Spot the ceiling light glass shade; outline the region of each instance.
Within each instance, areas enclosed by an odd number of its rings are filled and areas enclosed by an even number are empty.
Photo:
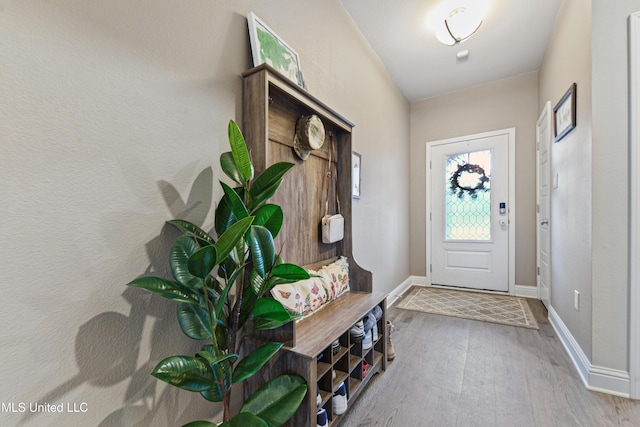
[[[459,7],[450,12],[449,16],[444,21],[444,31],[439,31],[435,36],[443,43],[449,45],[455,45],[467,39],[477,31],[483,21],[478,19],[467,11],[465,7]]]
[[[476,32],[482,23],[487,7],[487,3],[481,0],[472,1],[464,0],[454,0],[443,3],[431,17],[432,26],[435,30],[435,34],[437,39],[444,44],[451,46],[456,45],[467,39]]]

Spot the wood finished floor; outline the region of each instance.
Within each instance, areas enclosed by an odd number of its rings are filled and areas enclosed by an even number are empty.
[[[384,426],[388,427],[501,426],[562,426],[640,426],[640,402],[590,391],[585,388],[563,347],[546,318],[546,309],[537,301],[531,301],[530,305],[540,327],[540,331],[391,308],[387,317],[396,325],[392,337],[397,358],[388,365],[387,371],[375,377],[346,414],[341,426],[347,427]]]

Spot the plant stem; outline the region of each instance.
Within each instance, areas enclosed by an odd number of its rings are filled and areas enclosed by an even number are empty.
[[[209,292],[205,279],[203,282],[205,305],[205,310],[209,319],[209,324],[211,332],[211,341],[215,357],[221,356],[223,352],[219,347],[216,336],[217,318],[214,324],[213,314],[211,308],[209,297]],[[221,365],[222,362],[217,364],[218,374],[221,382],[220,386],[223,396],[223,421],[227,421],[230,417],[230,389],[228,392],[225,382],[224,370]]]
[[[236,347],[237,333],[239,329],[240,317],[244,287],[245,277],[244,271],[243,273],[239,275],[240,283],[238,283],[237,290],[236,301],[234,306],[233,315],[233,319],[230,323],[230,347],[231,351],[236,352]]]

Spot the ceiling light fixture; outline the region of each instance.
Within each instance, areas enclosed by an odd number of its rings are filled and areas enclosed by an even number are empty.
[[[451,46],[457,45],[471,37],[479,28],[483,21],[486,3],[479,1],[453,0],[445,3],[441,5],[432,17],[433,26],[435,27],[435,34],[437,39],[444,44]]]

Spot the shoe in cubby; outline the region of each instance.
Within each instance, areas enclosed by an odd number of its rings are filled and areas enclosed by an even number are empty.
[[[362,344],[363,351],[370,350],[373,345],[373,343],[372,330],[369,330],[369,331],[365,333],[365,336],[363,341]]]
[[[342,382],[334,393],[332,401],[333,403],[333,414],[338,415],[344,414],[347,410],[347,393],[345,384]]]
[[[326,409],[323,408],[319,408],[317,412],[317,427],[328,427],[328,415]]]
[[[350,330],[351,339],[354,343],[362,341],[364,337],[364,327],[362,319],[355,324],[353,326]]]

